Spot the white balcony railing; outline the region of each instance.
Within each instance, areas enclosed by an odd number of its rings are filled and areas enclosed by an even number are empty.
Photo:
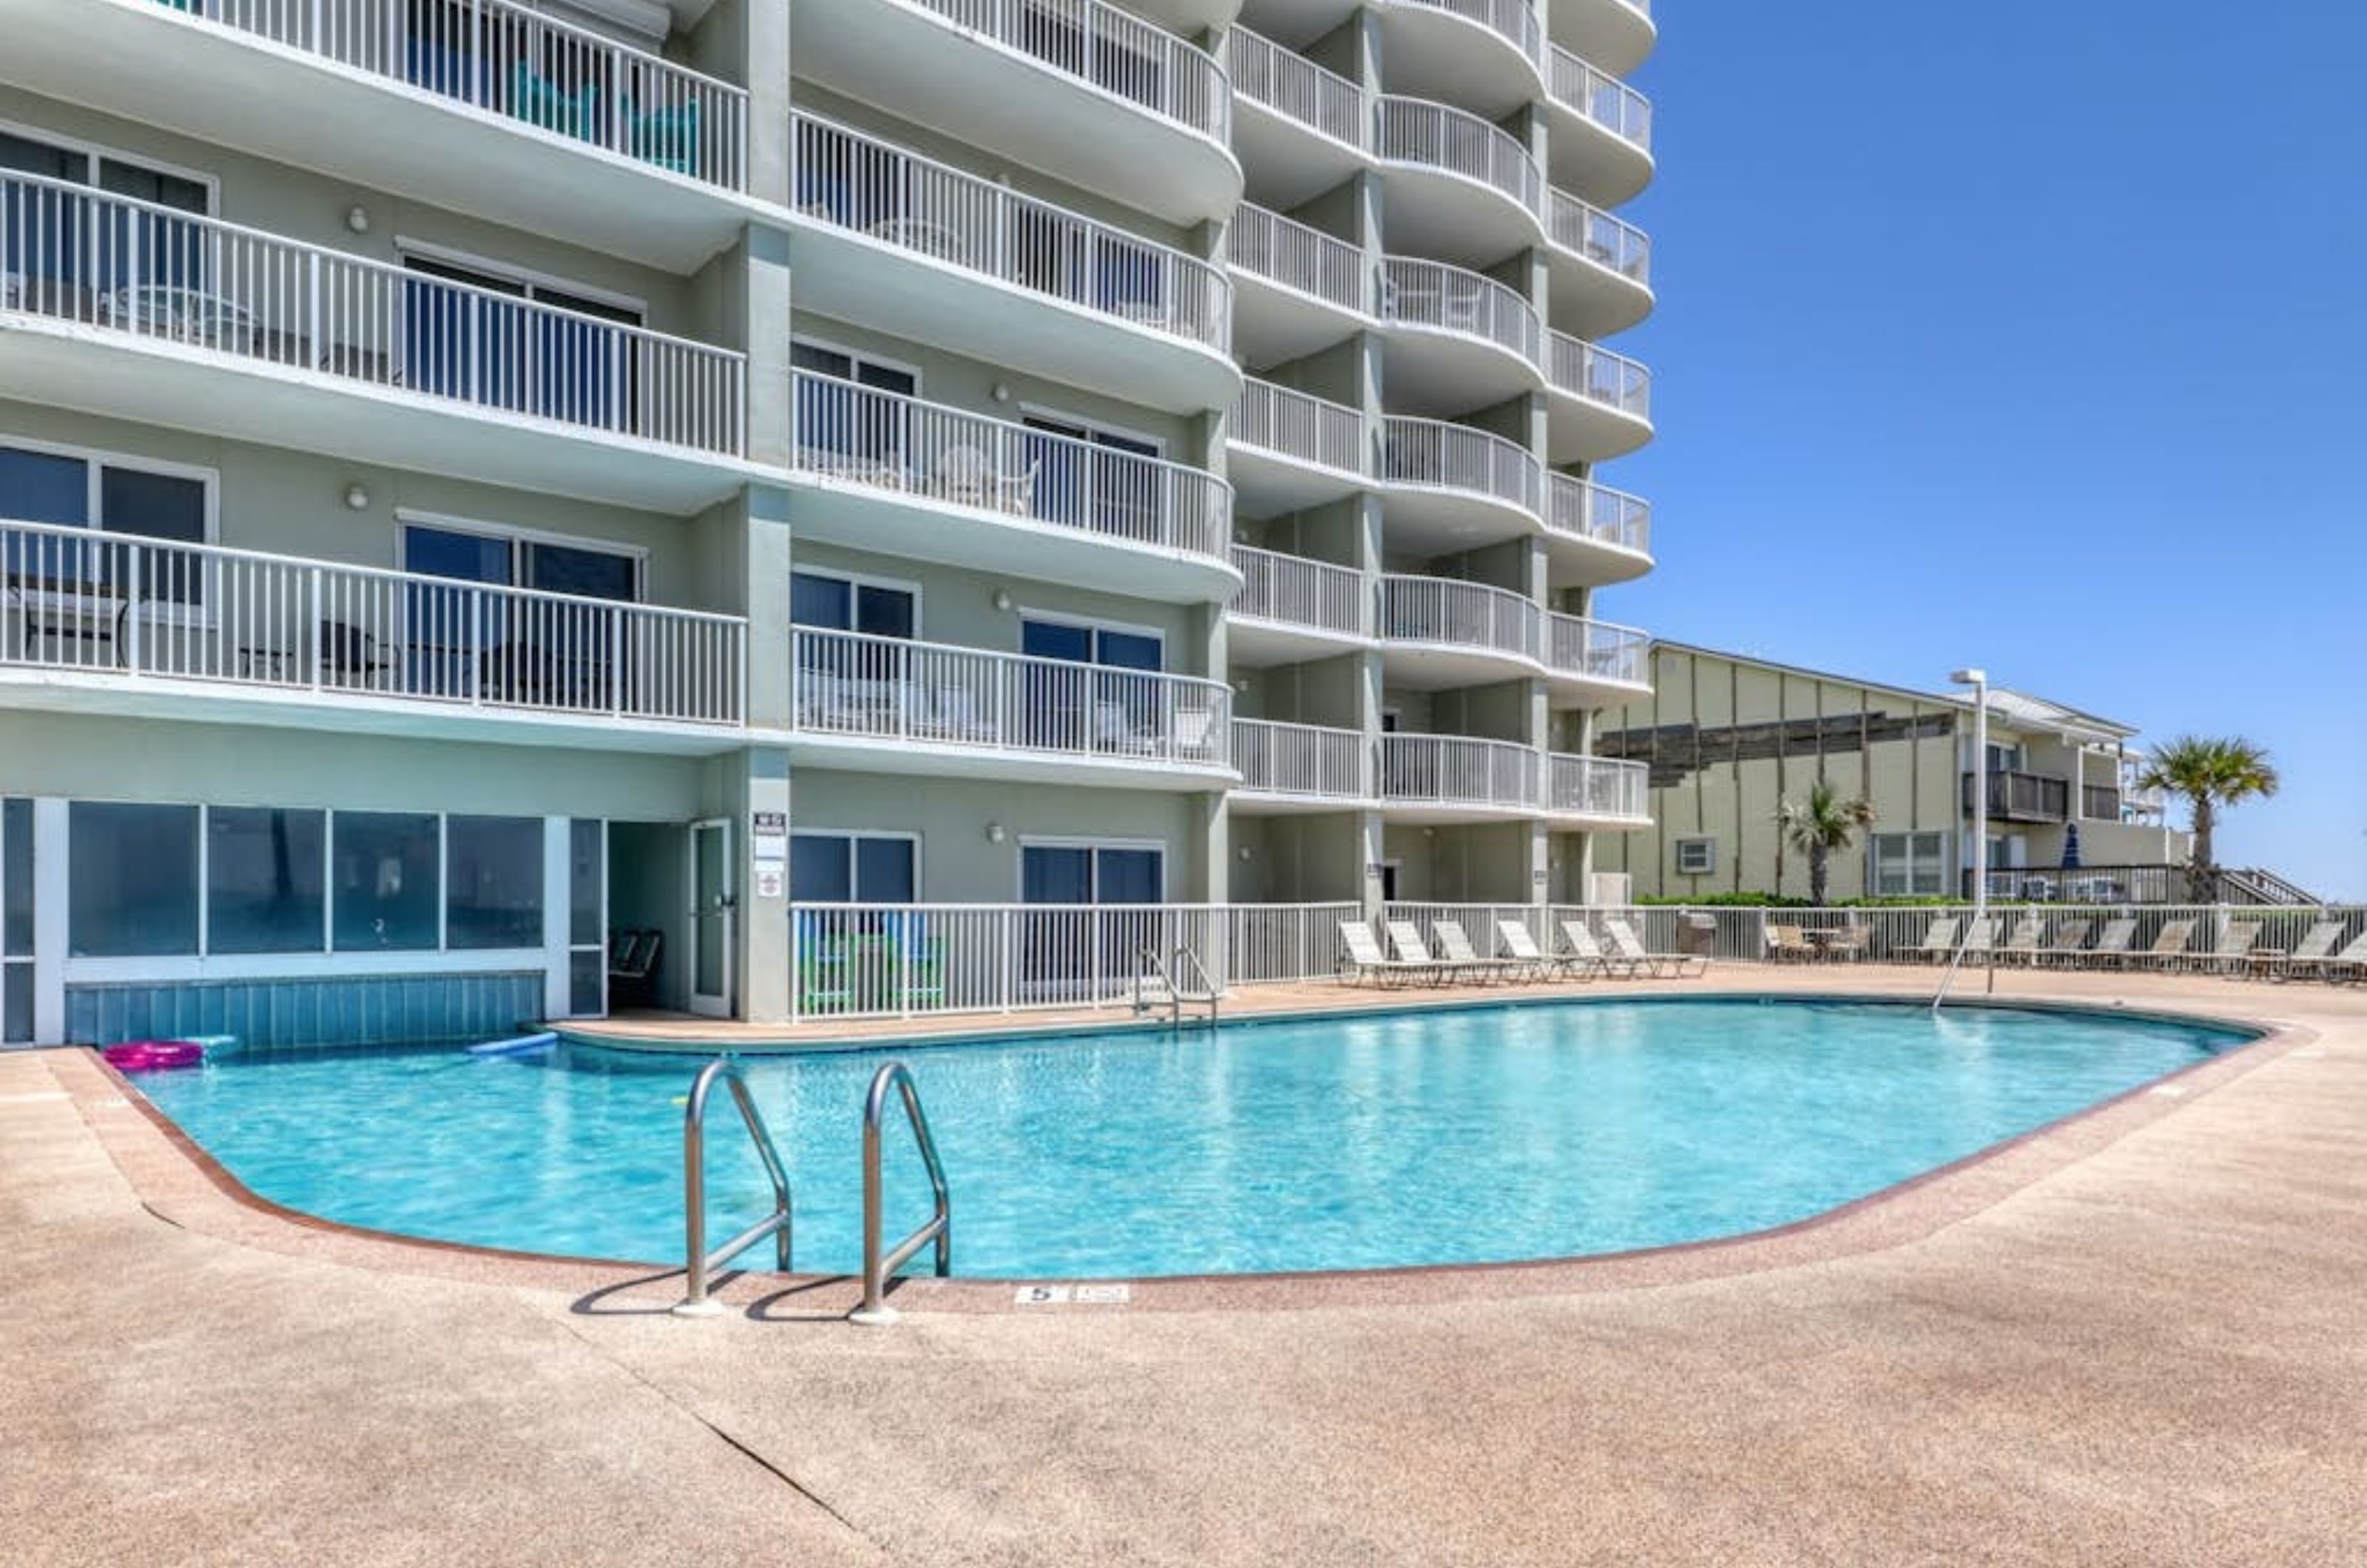
[[[1452,333],[1489,343],[1534,364],[1538,358],[1542,327],[1534,307],[1514,289],[1481,274],[1434,261],[1393,256],[1383,259],[1379,270],[1380,317],[1389,322]]]
[[[1229,101],[1224,73],[1210,56],[1172,34],[1097,0],[907,0],[967,30],[1223,143],[1229,141]]]
[[[1267,794],[1353,800],[1371,798],[1371,750],[1360,731],[1273,721],[1236,719],[1233,724],[1233,755],[1243,780],[1242,789]]]
[[[1637,629],[1558,614],[1547,615],[1544,643],[1544,661],[1556,671],[1589,679],[1640,685],[1648,682],[1648,635]]]
[[[1557,389],[1647,422],[1650,419],[1651,373],[1641,363],[1574,337],[1557,333],[1551,334],[1545,369],[1548,382]]]
[[[1354,313],[1368,312],[1367,271],[1361,248],[1269,210],[1245,203],[1239,208],[1226,232],[1228,262],[1238,269]]]
[[[1230,345],[1229,284],[1218,269],[1201,260],[810,115],[793,114],[794,206],[805,217],[888,246],[1175,338],[1229,353]]]
[[[46,177],[0,175],[0,310],[51,318],[403,392],[706,453],[736,456],[742,450],[744,359],[736,353],[542,304]]]
[[[1363,416],[1358,410],[1251,378],[1245,382],[1229,433],[1232,441],[1311,464],[1361,475],[1369,469]]]
[[[1497,34],[1532,62],[1537,60],[1542,38],[1537,11],[1530,0],[1399,0],[1456,16]]]
[[[1548,237],[1556,246],[1649,288],[1650,242],[1645,231],[1562,190],[1548,190],[1545,216]]]
[[[1403,416],[1387,416],[1384,423],[1382,477],[1390,483],[1484,495],[1535,513],[1541,513],[1542,469],[1533,455],[1517,444],[1484,431],[1451,423]]]
[[[1516,139],[1489,122],[1465,111],[1427,100],[1383,95],[1376,101],[1375,152],[1385,161],[1419,165],[1459,175],[1492,187],[1532,214],[1540,211],[1543,178],[1536,162]]]
[[[164,0],[167,6],[201,23],[210,22],[623,157],[731,190],[745,187],[746,96],[742,90],[508,0],[464,0],[456,4],[419,4],[414,0]]]
[[[979,510],[1222,561],[1228,550],[1232,493],[1225,481],[1206,471],[804,371],[792,372],[795,468],[803,472],[888,492]]]
[[[206,683],[227,690],[366,697],[400,703],[738,728],[744,716],[745,621],[736,617],[559,594],[51,525],[0,522],[0,665],[105,677],[133,684],[162,679]]]
[[[1540,605],[1523,595],[1486,584],[1442,579],[1389,574],[1381,578],[1380,636],[1388,640],[1476,649],[1533,660],[1539,657]]]
[[[1229,606],[1230,615],[1349,637],[1369,637],[1371,597],[1362,574],[1353,568],[1236,544],[1232,549],[1232,562],[1244,579],[1244,586]]]
[[[1540,753],[1529,747],[1507,741],[1399,732],[1383,735],[1381,793],[1383,799],[1399,803],[1525,810],[1539,808]]]
[[[1554,533],[1648,554],[1650,547],[1650,504],[1641,498],[1566,474],[1552,473],[1547,525]]]
[[[1637,820],[1648,820],[1648,769],[1641,762],[1554,753],[1547,758],[1547,795],[1544,804],[1548,811]]]
[[[1556,101],[1646,152],[1650,149],[1652,111],[1648,99],[1631,86],[1558,46],[1552,46],[1545,61],[1547,93]]]
[[[1226,32],[1226,65],[1235,95],[1339,142],[1362,151],[1369,140],[1370,117],[1363,89],[1357,83],[1323,68],[1303,55],[1274,43],[1238,25]]]
[[[1231,688],[1222,682],[800,626],[792,633],[792,726],[798,734],[899,741],[1108,761],[1207,769],[1229,766]]]

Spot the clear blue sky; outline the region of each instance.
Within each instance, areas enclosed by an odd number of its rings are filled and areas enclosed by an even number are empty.
[[[1979,6],[1901,0],[1664,0],[1659,51],[1636,79],[1656,102],[1659,183],[1626,211],[1653,234],[1659,315],[1614,344],[1653,365],[1659,442],[1601,475],[1655,502],[1657,574],[1601,596],[1597,613],[1672,637],[1904,684],[1939,686],[1956,665],[2164,735],[2242,732],[2271,748],[2285,784],[2276,800],[2239,808],[2221,833],[2222,863],[2267,864],[2323,893],[2367,898],[2367,9],[2314,0],[1997,0]]]

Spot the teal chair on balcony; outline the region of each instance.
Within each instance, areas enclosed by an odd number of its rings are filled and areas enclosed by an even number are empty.
[[[541,128],[581,140],[595,140],[600,118],[597,89],[587,85],[579,94],[571,95],[541,76],[528,64],[521,61],[513,66],[509,110],[514,117]]]
[[[700,136],[699,106],[695,100],[667,108],[635,114],[629,99],[624,100],[625,120],[629,130],[629,152],[634,157],[675,173],[687,175],[697,174]]]

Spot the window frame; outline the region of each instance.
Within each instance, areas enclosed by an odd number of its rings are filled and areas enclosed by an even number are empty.
[[[923,904],[924,836],[917,830],[865,829],[848,829],[820,827],[793,828],[791,833],[793,857],[797,838],[843,840],[847,854],[847,886],[859,894],[855,879],[859,864],[855,845],[860,840],[901,840],[911,845],[913,898],[906,904],[883,906],[889,908],[911,908]],[[859,896],[841,906],[821,902],[823,908],[869,907]],[[791,904],[804,906],[819,902],[799,897],[792,886]]]
[[[0,132],[82,155],[91,160],[90,179],[70,183],[82,185],[100,195],[124,200],[138,200],[108,190],[96,179],[100,164],[110,161],[190,182],[205,188],[208,201],[202,216],[215,220],[221,217],[221,179],[217,174],[42,127],[0,117]]]
[[[1693,877],[1716,875],[1717,839],[1715,835],[1682,835],[1672,840],[1672,863],[1675,875]],[[1688,865],[1688,851],[1703,851],[1700,865]]]
[[[481,587],[500,587],[505,591],[577,600],[580,596],[531,588],[515,579],[525,562],[524,547],[536,544],[629,558],[633,566],[634,595],[629,602],[583,598],[582,603],[648,604],[649,547],[627,543],[614,543],[591,536],[568,535],[544,529],[398,506],[393,513],[397,526],[392,542],[392,570],[406,577],[468,585],[468,580],[433,578],[431,574],[414,572],[406,565],[408,529],[418,527],[504,542],[508,547],[514,581],[506,584],[472,584]]]
[[[791,368],[793,373],[826,377],[828,373],[801,369],[794,365],[794,351],[800,346],[845,356],[853,366],[869,365],[909,377],[912,384],[911,391],[897,394],[885,388],[872,387],[853,376],[844,378],[850,384],[886,395],[921,399],[925,384],[923,367],[916,362],[908,362],[838,341],[798,332],[793,328],[788,337],[792,353]]]
[[[916,643],[924,641],[924,591],[921,581],[825,566],[793,564],[790,572],[792,602],[795,580],[800,576],[845,583],[852,592],[866,587],[904,592],[912,601],[913,634],[908,640]],[[795,621],[793,607],[789,623],[793,629],[816,631],[852,636],[879,636],[847,628],[811,626]]]
[[[206,549],[221,546],[220,471],[213,468],[21,435],[0,429],[0,448],[82,462],[85,469],[85,513],[88,519],[80,528],[94,536],[172,547]],[[104,520],[104,472],[109,468],[198,483],[203,500],[203,536],[195,542],[108,530]],[[152,599],[142,600],[138,612],[144,623],[210,630],[214,625],[216,562],[201,558],[200,570],[204,584],[198,605]],[[90,593],[43,589],[22,594],[21,603],[26,608],[42,610],[83,610],[99,601]]]
[[[1154,852],[1158,858],[1159,886],[1157,896],[1150,902],[1157,906],[1168,902],[1170,846],[1165,840],[1120,837],[1085,837],[1063,835],[1021,835],[1014,858],[1014,902],[1025,909],[1104,908],[1100,897],[1101,875],[1100,851]],[[1093,898],[1082,905],[1029,904],[1025,898],[1025,857],[1027,850],[1036,849],[1082,849],[1093,852],[1090,861]],[[1115,905],[1106,907],[1123,908],[1137,906]]]
[[[1948,889],[1948,846],[1945,829],[1908,829],[1867,835],[1866,876],[1868,893],[1876,897],[1944,897]],[[1902,886],[1895,889],[1884,886],[1885,844],[1897,845],[1901,851]],[[1934,840],[1930,864],[1933,886],[1928,888],[1918,886],[1918,871],[1924,859],[1918,853],[1917,840]]]

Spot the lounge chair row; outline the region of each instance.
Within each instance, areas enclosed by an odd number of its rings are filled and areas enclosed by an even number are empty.
[[[1649,952],[1625,919],[1606,919],[1602,940],[1582,921],[1569,919],[1560,922],[1564,947],[1549,952],[1540,947],[1527,927],[1515,919],[1498,920],[1498,932],[1507,956],[1498,957],[1478,954],[1459,921],[1444,919],[1432,921],[1440,952],[1434,956],[1417,926],[1409,919],[1385,922],[1391,951],[1385,952],[1370,928],[1358,920],[1339,922],[1346,957],[1341,967],[1342,980],[1386,985],[1509,982],[1603,977],[1675,977],[1705,973],[1707,960],[1699,956]]]
[[[2367,931],[2337,952],[2344,923],[2339,920],[2317,921],[2290,952],[2260,946],[2261,921],[2232,919],[2207,946],[2195,946],[2196,919],[2167,920],[2147,948],[2135,947],[2137,922],[2133,917],[2107,919],[2091,946],[2088,940],[2095,922],[2081,918],[2067,920],[2048,942],[2043,919],[2021,919],[2002,946],[1996,945],[1997,919],[1976,921],[1968,932],[1958,917],[1935,918],[1922,942],[1904,952],[1909,957],[1943,962],[1961,951],[1970,959],[2034,965],[2168,970],[2259,976],[2280,979],[2367,980]]]

